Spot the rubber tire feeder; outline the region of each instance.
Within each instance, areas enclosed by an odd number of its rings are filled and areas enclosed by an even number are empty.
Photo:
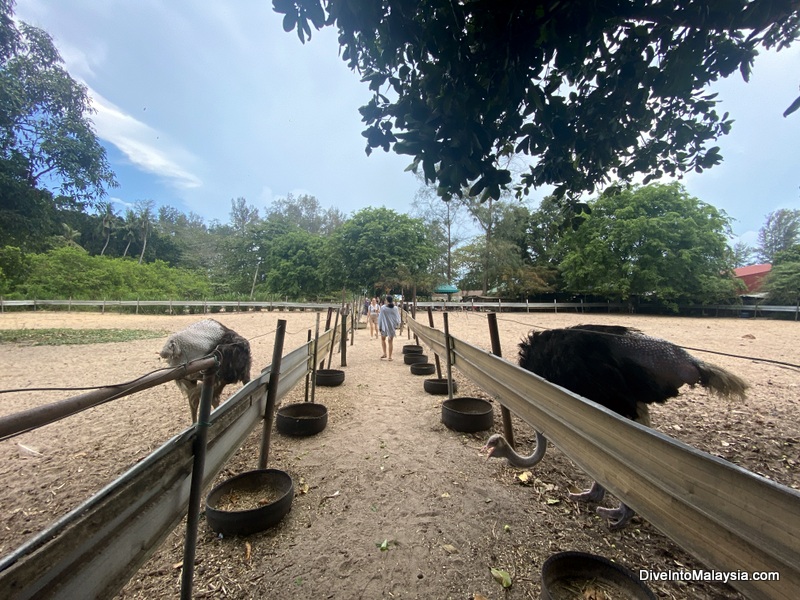
[[[286,472],[275,469],[264,469],[245,472],[231,478],[214,487],[206,498],[205,514],[208,524],[214,532],[224,535],[249,535],[277,525],[290,510],[294,494],[293,480]],[[216,507],[221,498],[233,490],[251,491],[269,487],[277,492],[278,498],[274,501],[252,509],[233,511],[225,511]]]
[[[435,378],[433,379],[428,379],[424,381],[424,389],[427,393],[435,395],[448,395],[448,384],[446,378]],[[456,380],[452,382],[453,393],[455,394],[458,388]]]
[[[403,345],[402,354],[421,354],[423,351],[423,347],[420,345],[411,344]]]
[[[446,400],[442,403],[442,411],[441,422],[450,429],[459,432],[471,433],[491,429],[494,422],[493,407],[489,401],[480,398],[463,397]]]
[[[575,585],[576,581],[598,582],[612,589],[612,597],[639,600],[656,600],[654,593],[640,581],[637,575],[628,569],[601,556],[582,552],[572,552],[553,554],[542,565],[541,600],[557,600],[564,597],[558,590],[565,585]]]
[[[315,381],[317,386],[334,387],[341,385],[345,379],[345,374],[343,370],[327,369],[321,369],[316,371]]]
[[[328,411],[325,405],[307,402],[301,402],[283,406],[276,412],[276,427],[278,431],[286,435],[297,436],[310,436],[319,433],[325,429],[328,421]]]
[[[428,363],[428,356],[424,354],[404,354],[404,360],[405,364],[409,365],[423,363]]]
[[[416,375],[432,375],[435,371],[435,365],[432,363],[416,363],[410,365],[410,370],[411,374]]]

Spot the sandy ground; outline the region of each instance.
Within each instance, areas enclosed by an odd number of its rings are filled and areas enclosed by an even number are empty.
[[[291,512],[276,528],[244,538],[216,536],[201,517],[194,597],[233,598],[539,598],[541,565],[553,552],[580,550],[601,554],[633,569],[668,570],[704,567],[638,516],[627,529],[612,533],[590,508],[567,500],[568,487],[588,485],[587,478],[556,448],[535,468],[533,484],[520,486],[516,472],[499,461],[487,461],[479,450],[490,433],[458,434],[440,424],[442,397],[425,394],[422,377],[411,375],[400,351],[408,336],[398,338],[394,362],[380,361],[380,344],[362,328],[348,348],[345,384],[336,388],[318,388],[316,400],[329,408],[329,425],[321,434],[304,439],[274,434],[269,466],[289,472],[298,488]],[[599,314],[499,314],[503,354],[513,360],[519,339],[531,329],[594,323],[630,325],[683,346],[737,355],[743,358],[692,352],[743,376],[753,385],[745,403],[719,402],[701,389],[684,389],[680,397],[652,410],[653,428],[783,484],[800,489],[800,409],[797,370],[754,358],[800,364],[796,322],[732,319],[698,319]],[[189,406],[172,383],[96,408],[56,424],[0,442],[0,527],[0,553],[4,554],[100,489],[190,424]],[[0,328],[144,328],[162,332],[162,337],[129,343],[76,346],[3,346],[0,350],[0,389],[63,388],[121,383],[163,366],[156,354],[169,334],[203,317],[29,312],[0,314]],[[316,313],[252,313],[214,315],[251,341],[255,371],[270,362],[277,319],[287,319],[286,352],[302,344],[315,325]],[[119,597],[147,599],[179,597],[184,526],[179,526],[126,586]],[[650,584],[660,598],[741,598],[734,590],[721,584],[665,582]],[[488,323],[484,313],[452,313],[450,332],[461,339],[489,349]],[[0,394],[0,415],[68,397],[80,392],[59,390]],[[218,481],[257,467],[259,436],[257,429],[219,475]],[[517,441],[523,451],[529,449],[533,434],[527,425],[515,419]],[[491,567],[508,571],[514,584],[506,591],[492,578]],[[459,395],[484,396],[457,373]],[[285,402],[302,400],[304,390],[297,388]],[[442,313],[434,313],[435,325],[442,328]],[[496,406],[494,431],[502,431]],[[222,397],[229,397],[238,387],[229,385]],[[341,368],[335,353],[332,368]]]

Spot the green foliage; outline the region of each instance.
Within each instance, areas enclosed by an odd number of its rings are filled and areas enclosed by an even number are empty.
[[[170,267],[162,261],[140,264],[130,260],[91,256],[81,248],[64,246],[45,253],[26,256],[29,263],[28,276],[12,291],[18,296],[40,299],[110,299],[133,300],[140,298],[152,300],[169,299],[200,300],[208,296],[210,287],[203,277],[189,271]]]
[[[93,112],[86,87],[74,80],[63,67],[63,61],[50,36],[40,29],[19,21],[18,29],[9,24],[11,5],[3,2],[1,17],[4,23],[3,37],[10,36],[14,42],[4,47],[0,60],[0,160],[23,167],[24,175],[18,179],[30,187],[51,187],[80,202],[93,202],[105,194],[105,188],[117,185],[103,149],[97,139],[89,115]]]
[[[324,241],[322,237],[302,230],[295,230],[287,233],[274,240],[270,248],[269,261],[270,269],[266,276],[266,289],[282,297],[298,298],[314,298],[328,291],[321,270],[324,258]]]
[[[730,268],[726,237],[730,230],[730,221],[724,213],[688,195],[679,183],[667,185],[653,185],[629,188],[618,193],[606,193],[591,205],[591,215],[573,232],[568,233],[565,240],[570,249],[561,264],[562,273],[568,290],[577,293],[589,293],[627,300],[635,296],[671,303],[678,301],[710,301],[733,294],[733,280],[729,274]]]
[[[780,304],[789,305],[797,303],[800,296],[800,244],[796,244],[777,252],[773,258],[773,267],[765,279],[762,289],[768,294],[768,301],[772,304]]]
[[[359,110],[366,125],[367,152],[379,148],[409,155],[428,181],[437,181],[441,195],[497,197],[513,180],[502,159],[514,153],[529,155],[531,166],[518,183],[521,191],[552,184],[557,195],[589,191],[615,177],[625,180],[640,172],[653,177],[703,170],[721,162],[720,149],[711,143],[730,129],[728,114],[717,115],[715,95],[704,92],[707,84],[738,71],[747,79],[758,47],[785,47],[794,41],[800,26],[800,12],[795,2],[756,0],[739,3],[717,0],[707,2],[638,0],[588,7],[582,2],[460,2],[429,0],[399,4],[392,0],[273,0],[274,10],[285,15],[284,30],[296,30],[302,42],[311,35],[311,27],[337,26],[342,57],[372,90],[373,98]]]
[[[778,253],[790,248],[800,242],[800,210],[780,209],[767,215],[764,226],[759,231],[758,237],[759,245],[757,252],[759,260],[766,263],[772,263]]]
[[[426,227],[422,221],[382,207],[378,208],[367,208],[357,212],[333,233],[329,241],[328,252],[328,266],[332,282],[336,286],[344,286],[354,290],[366,289],[388,291],[421,284],[429,285],[430,268],[436,255],[436,248],[428,238]]]

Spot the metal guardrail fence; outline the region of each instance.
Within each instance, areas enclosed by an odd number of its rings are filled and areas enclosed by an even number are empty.
[[[0,560],[0,598],[13,600],[56,598],[62,599],[109,598],[116,594],[186,515],[190,495],[195,429],[194,425],[173,438],[91,498]],[[206,457],[203,472],[203,488],[210,484],[228,460],[265,416],[267,391],[270,382],[271,366],[269,366],[211,414],[208,425]],[[276,398],[281,399],[313,369],[313,365],[327,356],[333,340],[333,329],[319,335],[315,353],[313,340],[282,357]]]
[[[444,334],[407,317],[410,330],[439,356],[450,359],[452,365],[482,389],[540,432],[590,476],[639,513],[667,536],[711,568],[721,572],[748,575],[758,572],[779,572],[779,581],[758,581],[738,579],[729,583],[753,600],[796,599],[800,588],[800,493],[620,416],[597,404],[578,396],[486,351],[453,337],[449,338],[450,351]]]

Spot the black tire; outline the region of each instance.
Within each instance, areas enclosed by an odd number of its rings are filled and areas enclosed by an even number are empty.
[[[316,372],[316,385],[327,387],[335,387],[340,385],[344,382],[345,376],[344,371],[331,369],[321,369]]]
[[[276,412],[276,427],[278,431],[286,435],[297,436],[310,436],[319,433],[325,429],[328,421],[328,412],[326,407],[321,404],[305,402],[284,405]]]
[[[423,354],[404,354],[404,360],[405,364],[409,365],[421,363],[427,363],[428,359],[427,355]]]
[[[448,395],[448,384],[446,378],[442,378],[440,379],[428,379],[424,381],[424,388],[427,393],[435,395]],[[457,391],[458,387],[456,381],[452,381],[452,385],[454,395]]]
[[[411,374],[416,375],[432,375],[435,371],[435,365],[432,363],[415,363],[410,366],[410,370]]]
[[[405,354],[421,354],[423,351],[423,347],[420,345],[410,344],[406,344],[408,345],[403,346],[402,352],[405,356]]]
[[[484,399],[463,397],[443,401],[442,406],[442,414],[441,419],[443,424],[450,429],[459,432],[471,433],[491,429],[494,421],[493,408],[491,403]]]

